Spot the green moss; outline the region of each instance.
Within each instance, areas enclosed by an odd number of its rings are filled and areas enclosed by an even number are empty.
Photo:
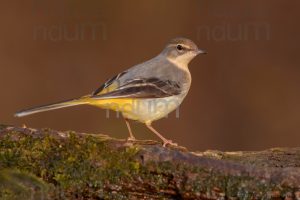
[[[91,136],[77,136],[70,132],[68,139],[63,139],[47,134],[43,137],[36,137],[16,132],[10,132],[0,140],[0,169],[12,168],[16,168],[29,173],[32,173],[46,181],[63,190],[69,194],[75,194],[77,193],[89,195],[97,195],[99,189],[108,182],[111,184],[116,183],[123,179],[130,179],[132,174],[137,173],[140,169],[140,164],[132,158],[139,150],[135,147],[129,147],[117,150],[113,150],[106,145],[102,140]]]
[[[47,197],[48,191],[50,190],[50,186],[49,186],[44,182],[40,179],[33,175],[28,173],[13,169],[6,169],[4,170],[0,170],[0,199],[21,199],[19,198],[28,199],[46,199]]]

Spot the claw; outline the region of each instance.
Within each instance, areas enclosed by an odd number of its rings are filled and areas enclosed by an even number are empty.
[[[129,137],[128,136],[127,141],[133,142],[131,141],[136,141],[136,138],[134,137]]]
[[[178,144],[176,143],[174,143],[170,140],[165,140],[163,144],[163,147],[167,147],[165,146],[168,145],[168,144],[174,146],[178,146]]]

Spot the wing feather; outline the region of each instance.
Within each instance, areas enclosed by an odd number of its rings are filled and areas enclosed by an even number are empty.
[[[111,91],[104,93],[98,93],[94,94],[91,98],[99,99],[118,98],[159,98],[166,97],[174,95],[177,95],[181,93],[181,88],[179,84],[173,81],[167,80],[161,80],[157,78],[137,78],[139,79],[135,79],[127,81],[126,81],[121,85],[112,91]],[[116,78],[115,81],[117,80]]]
[[[121,77],[127,73],[127,71],[125,71],[116,75],[110,79],[109,79],[97,89],[92,93],[92,97],[93,96],[101,94],[104,94],[114,90],[115,89],[119,87],[119,84],[117,84],[120,77]]]

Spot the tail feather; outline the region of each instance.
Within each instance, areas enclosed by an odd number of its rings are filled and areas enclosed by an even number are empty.
[[[41,106],[28,109],[22,110],[18,112],[13,116],[17,117],[21,117],[37,113],[53,110],[62,108],[69,107],[73,106],[86,104],[88,102],[81,100],[83,99],[71,99],[73,100],[69,100],[57,103]]]

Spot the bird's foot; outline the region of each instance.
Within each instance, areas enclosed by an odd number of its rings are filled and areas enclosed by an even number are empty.
[[[137,139],[134,137],[129,137],[128,136],[127,141],[132,142],[136,141]]]
[[[168,145],[168,144],[174,146],[178,146],[178,144],[176,143],[174,143],[170,140],[164,140],[163,143],[163,147],[167,147],[165,146]]]

